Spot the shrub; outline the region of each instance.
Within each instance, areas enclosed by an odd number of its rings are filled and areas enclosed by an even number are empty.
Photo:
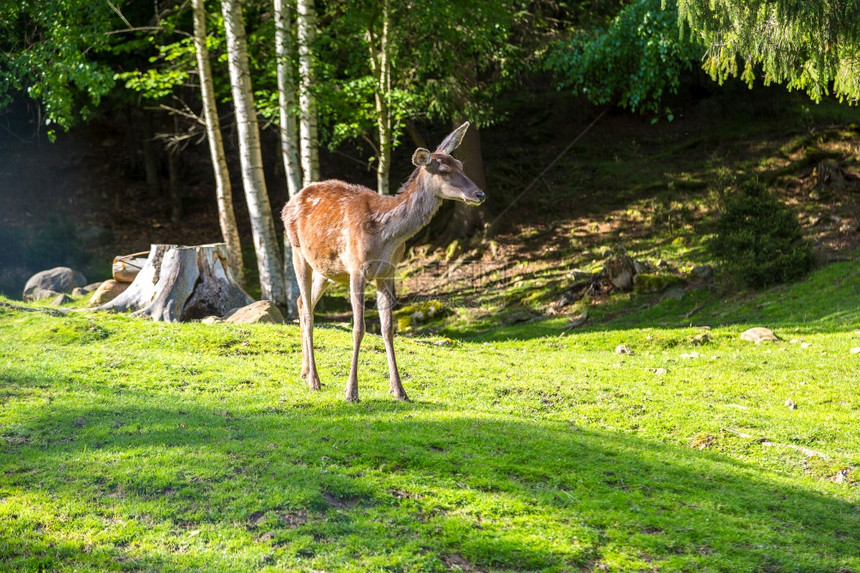
[[[812,268],[814,260],[810,243],[804,239],[801,227],[797,217],[791,209],[768,192],[764,185],[757,181],[749,181],[738,190],[727,197],[723,206],[723,212],[717,222],[717,234],[707,245],[709,252],[722,263],[723,268],[735,279],[747,286],[757,288],[791,280],[802,276]]]

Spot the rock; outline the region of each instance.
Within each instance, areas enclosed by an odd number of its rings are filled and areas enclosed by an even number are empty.
[[[282,312],[270,301],[264,300],[258,301],[230,312],[224,318],[224,322],[243,324],[264,323],[271,323],[280,324],[285,322]]]
[[[64,293],[63,293],[56,296],[50,303],[53,306],[58,307],[75,301],[73,298]]]
[[[860,347],[855,347],[850,350],[851,355],[852,354],[860,354]]]
[[[668,370],[665,368],[657,368],[652,370],[652,371],[655,375],[662,376],[667,374]]]
[[[816,181],[816,186],[822,189],[837,191],[843,191],[846,187],[846,181],[842,170],[837,162],[832,159],[824,159],[818,163],[813,172],[813,176]]]
[[[797,406],[795,402],[791,399],[787,399],[786,401],[785,399],[784,405],[791,410],[793,410],[797,409]]]
[[[525,310],[523,311],[518,311],[502,316],[501,319],[502,324],[509,325],[520,323],[527,322],[539,316],[539,315],[531,311]]]
[[[677,273],[677,268],[673,265],[664,259],[660,259],[656,264],[656,268],[660,271],[672,273]]]
[[[87,284],[86,278],[79,272],[67,267],[57,267],[49,270],[42,271],[32,276],[26,283],[23,293],[23,300],[27,301],[34,300],[29,296],[38,288],[53,291],[57,293],[69,293],[76,287],[81,287]]]
[[[81,297],[85,295],[95,291],[101,286],[102,282],[98,282],[96,283],[92,283],[83,287],[77,287],[73,289],[71,295],[77,297]]]
[[[214,324],[219,323],[224,321],[219,317],[213,315],[203,318],[200,322],[204,324]]]
[[[700,346],[711,342],[711,336],[706,331],[705,333],[701,333],[694,336],[689,340],[689,344],[696,346]]]
[[[24,296],[23,299],[26,302],[32,302],[45,299],[56,297],[60,293],[53,290],[37,287],[31,290],[30,293]]]
[[[655,270],[654,266],[648,263],[639,261],[640,260],[634,260],[634,268],[637,274],[641,274],[651,272]]]
[[[803,349],[809,348],[811,345],[810,343],[806,342],[802,342],[799,346]]]
[[[761,327],[754,327],[743,332],[740,336],[741,340],[752,342],[759,344],[764,341],[777,341],[780,339],[769,329]]]
[[[95,290],[88,303],[88,307],[96,307],[104,304],[114,299],[126,290],[130,283],[119,282],[112,279],[105,281]]]
[[[633,350],[625,345],[618,345],[615,349],[615,354],[624,355],[634,355],[635,353]]]
[[[644,273],[635,275],[633,282],[633,291],[639,294],[656,293],[661,292],[684,283],[683,279],[672,274],[664,273]],[[682,293],[680,298],[684,298]]]
[[[445,256],[445,260],[449,262],[459,257],[462,252],[462,247],[459,240],[456,239],[450,243],[446,249]]]
[[[712,266],[707,264],[697,266],[692,269],[689,274],[692,279],[701,280],[708,280],[712,278],[714,273]]]
[[[633,289],[634,281],[636,274],[635,262],[631,257],[625,254],[612,255],[607,261],[603,271],[606,277],[613,286],[619,290],[626,291]]]

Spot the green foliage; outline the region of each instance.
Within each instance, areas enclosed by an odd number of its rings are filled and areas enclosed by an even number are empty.
[[[856,104],[860,101],[860,24],[860,0],[835,1],[827,0],[757,0],[742,2],[727,0],[678,0],[679,22],[708,47],[703,67],[715,79],[721,82],[727,78],[740,75],[751,86],[754,81],[757,67],[761,67],[765,84],[783,83],[790,89],[805,91],[813,100],[818,101],[832,91],[840,100]]]
[[[681,76],[701,57],[702,49],[691,41],[680,36],[677,27],[677,13],[674,1],[661,8],[661,0],[637,0],[624,6],[607,28],[602,30],[580,30],[569,40],[555,44],[546,55],[546,65],[557,75],[560,88],[569,89],[596,104],[616,104],[631,110],[660,114],[664,95],[677,93]],[[668,118],[672,120],[671,111],[665,109]]]
[[[116,74],[114,79],[124,81],[126,88],[140,93],[146,99],[157,100],[169,95],[178,87],[185,83],[196,66],[194,42],[192,38],[187,38],[165,45],[157,45],[155,37],[150,36],[149,41],[159,53],[148,60],[154,66],[143,70],[135,70]]]
[[[23,92],[43,105],[44,123],[51,138],[55,135],[54,125],[66,130],[78,119],[86,119],[113,85],[113,72],[97,57],[110,46],[106,32],[111,31],[113,12],[108,3],[85,0],[58,0],[47,2],[36,0],[24,0],[17,2],[6,0],[0,3],[0,109],[9,104],[15,93]]]
[[[757,181],[749,181],[741,189],[726,199],[723,213],[717,222],[717,234],[708,244],[708,249],[713,256],[722,261],[724,267],[732,277],[749,286],[758,288],[795,279],[806,274],[812,267],[814,262],[810,243],[804,239],[802,229],[795,213],[783,203],[769,193],[764,185]]]

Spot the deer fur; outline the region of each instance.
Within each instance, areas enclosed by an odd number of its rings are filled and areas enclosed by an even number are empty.
[[[399,377],[393,345],[394,272],[404,253],[406,241],[427,224],[445,199],[462,201],[470,205],[480,205],[486,196],[464,173],[462,163],[450,155],[461,142],[470,123],[466,122],[447,136],[434,153],[420,147],[413,155],[414,171],[395,196],[382,196],[365,187],[336,180],[329,180],[310,184],[288,202],[281,215],[292,247],[294,264],[300,292],[298,304],[302,342],[302,376],[313,390],[321,389],[313,349],[313,310],[331,281],[348,284],[354,321],[353,330],[354,345],[351,368],[346,390],[346,400],[358,402],[357,364],[360,345],[365,332],[364,311],[364,289],[368,281],[375,281],[382,334],[388,361],[391,393],[399,400],[409,400]]]

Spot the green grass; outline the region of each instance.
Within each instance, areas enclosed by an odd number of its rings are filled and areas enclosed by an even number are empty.
[[[397,337],[398,360],[412,404],[390,399],[382,339],[367,335],[360,361],[360,405],[342,401],[351,347],[350,331],[336,325],[320,327],[316,336],[323,391],[312,394],[299,379],[300,349],[297,326],[164,324],[105,314],[71,314],[64,318],[0,308],[0,569],[7,571],[198,570],[221,571],[441,571],[456,569],[491,571],[860,571],[860,378],[860,354],[849,353],[860,341],[860,272],[855,262],[821,268],[806,281],[731,300],[703,290],[635,312],[641,300],[620,300],[591,326],[562,335],[564,318],[481,331],[460,331],[455,341]],[[738,340],[740,331],[755,324],[772,327],[784,341],[756,346]],[[711,341],[700,347],[688,342],[707,327]],[[635,356],[615,355],[618,343],[634,348]]]

